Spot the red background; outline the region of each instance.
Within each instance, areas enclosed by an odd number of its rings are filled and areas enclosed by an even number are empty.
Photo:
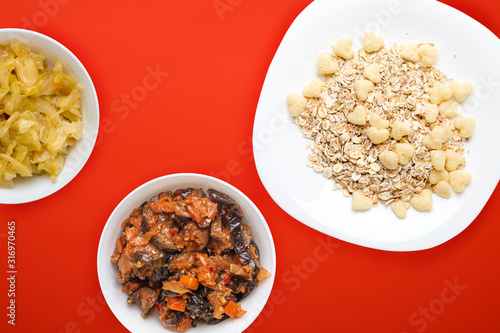
[[[278,263],[275,284],[270,302],[248,332],[304,331],[369,332],[500,332],[499,223],[500,190],[499,186],[476,220],[462,233],[450,241],[433,249],[409,253],[392,253],[360,247],[325,236],[291,218],[273,202],[260,181],[252,158],[251,141],[254,114],[267,69],[282,38],[295,17],[309,4],[310,0],[93,1],[68,0],[24,0],[5,3],[0,12],[0,27],[28,27],[52,37],[64,44],[82,61],[93,79],[100,100],[101,126],[98,143],[85,167],[73,181],[57,193],[35,202],[21,205],[0,205],[1,332],[127,332],[103,302],[97,277],[96,258],[100,234],[109,215],[126,194],[144,182],[165,174],[181,172],[195,172],[216,176],[238,187],[254,201],[266,218],[274,236]],[[17,222],[17,247],[16,326],[7,325],[6,241],[7,223],[11,218]],[[499,1],[445,0],[444,2],[466,13],[500,35]],[[149,68],[170,74],[135,105],[127,107],[121,99],[142,85]],[[214,6],[216,2],[225,4],[227,11],[219,15]],[[329,254],[320,244],[332,243]]]

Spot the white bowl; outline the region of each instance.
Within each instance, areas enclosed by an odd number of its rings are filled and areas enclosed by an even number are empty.
[[[187,330],[191,333],[204,333],[227,332],[239,333],[246,329],[256,318],[265,305],[272,288],[275,274],[276,258],[273,239],[267,223],[258,209],[246,195],[231,185],[216,178],[204,175],[184,173],[168,175],[154,179],[138,187],[124,198],[111,214],[103,230],[98,247],[97,263],[99,283],[107,303],[118,320],[131,332],[159,332],[164,333],[168,331],[158,318],[157,311],[146,320],[141,317],[141,310],[139,304],[131,305],[127,304],[127,295],[121,291],[122,285],[117,279],[117,266],[111,262],[110,258],[114,251],[117,238],[121,235],[122,229],[121,222],[130,215],[133,209],[160,192],[190,187],[206,190],[212,188],[228,195],[238,203],[244,213],[244,222],[249,225],[253,237],[260,250],[261,258],[261,266],[271,272],[271,277],[263,281],[259,281],[259,285],[254,289],[250,295],[241,301],[242,308],[248,312],[244,316],[234,319],[230,318],[216,325],[200,324],[196,327]]]
[[[50,37],[29,30],[9,28],[10,29],[0,29],[0,44],[5,44],[12,40],[19,40],[30,47],[32,51],[45,54],[50,69],[57,58],[61,60],[64,70],[75,78],[83,87],[81,102],[81,107],[83,118],[83,138],[71,148],[65,160],[65,166],[54,183],[50,179],[50,175],[46,174],[27,178],[17,177],[14,181],[14,187],[9,189],[0,189],[0,203],[11,204],[30,202],[43,198],[58,191],[72,180],[84,166],[92,151],[97,137],[99,124],[99,108],[97,96],[93,83],[85,68],[75,55],[64,46]]]

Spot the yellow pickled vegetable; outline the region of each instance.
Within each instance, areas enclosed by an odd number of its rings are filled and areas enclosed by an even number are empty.
[[[69,75],[64,73],[62,64],[58,59],[50,70],[43,54],[32,52],[29,47],[14,39],[8,44],[4,45],[0,44],[0,188],[9,188],[14,186],[13,179],[18,176],[29,177],[36,174],[49,173],[53,182],[64,167],[64,158],[72,145],[82,137],[82,117],[80,105],[82,87]]]

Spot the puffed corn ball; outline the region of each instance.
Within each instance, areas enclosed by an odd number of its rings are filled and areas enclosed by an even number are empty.
[[[300,115],[303,111],[304,112],[307,106],[307,99],[300,95],[296,93],[291,93],[287,96],[287,100],[290,114],[292,117],[296,117]]]
[[[365,196],[361,190],[357,190],[353,192],[352,199],[352,209],[358,211],[365,211],[370,209],[373,205],[373,200],[369,197]]]
[[[364,125],[366,124],[367,112],[364,106],[358,104],[352,112],[348,114],[347,119],[350,123],[357,125]]]
[[[450,88],[452,92],[452,96],[459,102],[461,103],[468,97],[472,90],[472,84],[473,83],[469,82],[460,83],[456,81],[451,81],[450,84]]]
[[[389,131],[386,129],[380,129],[372,126],[367,129],[366,134],[373,144],[379,144],[385,141],[389,138]]]
[[[437,141],[439,141],[442,143],[447,142],[451,137],[453,133],[452,130],[451,126],[446,125],[442,125],[434,126],[431,131],[430,136]]]
[[[370,125],[380,129],[385,129],[389,128],[389,121],[383,118],[378,114],[375,113],[370,115],[370,119],[369,121]]]
[[[411,160],[415,154],[416,150],[415,149],[411,144],[407,143],[397,143],[395,147],[395,153],[397,154],[398,162],[399,164],[404,165],[408,164]]]
[[[405,46],[403,46],[401,54],[404,59],[411,62],[415,63],[419,61],[420,61],[420,56],[417,51],[417,45],[418,44],[413,41],[409,41]]]
[[[454,151],[449,149],[445,151],[446,160],[445,165],[446,170],[449,171],[453,171],[457,169],[462,163],[463,162],[463,158],[461,155]]]
[[[370,92],[373,91],[374,87],[374,83],[368,80],[359,80],[355,82],[354,87],[355,92],[357,97],[360,101],[366,101]]]
[[[460,131],[460,136],[465,139],[471,137],[474,131],[475,123],[475,118],[469,117],[461,116],[454,119],[454,127]]]
[[[353,58],[354,54],[354,52],[352,48],[352,42],[350,38],[345,37],[341,39],[333,46],[333,52],[338,56],[346,60],[349,60]]]
[[[440,82],[435,82],[435,83],[431,90],[430,95],[430,99],[431,103],[438,104],[451,98],[452,97],[452,93],[450,88],[444,84]]]
[[[365,78],[376,84],[376,83],[380,83],[382,78],[381,73],[382,68],[381,64],[373,63],[366,67],[363,74]]]
[[[445,181],[440,181],[433,187],[434,193],[444,198],[449,199],[451,196],[451,192],[450,185]]]
[[[404,219],[407,215],[407,211],[410,207],[410,204],[411,203],[400,200],[395,200],[397,201],[393,201],[390,205],[392,210],[398,218]]]
[[[431,67],[435,62],[437,57],[438,52],[437,48],[433,46],[428,44],[423,44],[425,45],[420,45],[417,49],[417,53],[418,53],[420,57],[420,61],[423,65],[427,67]]]
[[[432,124],[436,122],[438,114],[439,113],[438,106],[434,104],[427,104],[426,106],[426,110],[423,115],[424,115],[425,120],[430,124]]]
[[[398,166],[398,156],[395,152],[387,150],[385,150],[379,154],[379,159],[382,165],[386,168],[390,170],[395,170]]]
[[[460,105],[451,99],[447,99],[449,100],[444,101],[439,104],[439,112],[448,118],[452,118],[458,116],[460,113]]]
[[[391,135],[395,140],[399,140],[404,136],[409,135],[411,132],[411,128],[409,124],[409,123],[398,120],[395,120],[392,127]]]
[[[440,150],[432,150],[430,153],[431,159],[431,163],[435,170],[436,170],[440,171],[445,169],[446,158],[446,154],[444,151]]]
[[[427,135],[422,138],[422,144],[429,149],[431,149],[438,150],[442,148],[442,141],[438,139],[437,139],[431,135]]]
[[[443,170],[439,171],[437,170],[433,170],[430,172],[429,179],[429,183],[432,185],[434,185],[440,182],[441,181],[449,181],[449,174],[447,170]]]
[[[320,53],[319,59],[317,65],[317,73],[320,75],[326,75],[333,74],[337,72],[339,67],[337,62],[334,58],[332,54],[325,52],[321,54]]]
[[[450,174],[450,184],[452,188],[455,192],[459,193],[463,192],[465,188],[471,181],[471,175],[468,171],[462,170],[455,170],[457,171],[452,171]]]
[[[320,97],[321,93],[322,87],[324,83],[321,79],[316,78],[311,81],[307,86],[303,88],[303,95],[306,97],[314,98],[315,97]]]
[[[372,31],[367,31],[364,36],[363,42],[364,46],[364,50],[367,52],[372,52],[377,51],[383,47],[384,47],[384,41],[382,37],[377,35]]]
[[[412,207],[419,211],[428,211],[432,209],[433,202],[432,199],[432,194],[431,190],[427,189],[424,189],[420,194],[411,198],[410,201]]]

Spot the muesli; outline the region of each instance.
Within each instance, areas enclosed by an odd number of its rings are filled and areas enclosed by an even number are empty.
[[[343,38],[332,47],[333,53],[321,53],[317,65],[317,71],[324,79],[315,78],[303,89],[302,94],[290,93],[287,98],[290,114],[305,137],[311,139],[308,165],[334,182],[334,189],[342,190],[345,196],[352,196],[352,209],[366,211],[380,202],[390,206],[398,217],[405,218],[410,205],[421,212],[432,209],[432,193],[448,199],[451,195],[451,191],[462,192],[471,180],[471,175],[465,168],[463,143],[469,141],[474,131],[475,119],[461,115],[461,104],[471,92],[472,84],[468,81],[463,83],[450,79],[433,65],[439,52],[433,44],[409,42],[405,45],[393,44],[389,49],[382,38],[372,32],[367,32],[364,37],[364,49],[354,52],[350,38]]]

